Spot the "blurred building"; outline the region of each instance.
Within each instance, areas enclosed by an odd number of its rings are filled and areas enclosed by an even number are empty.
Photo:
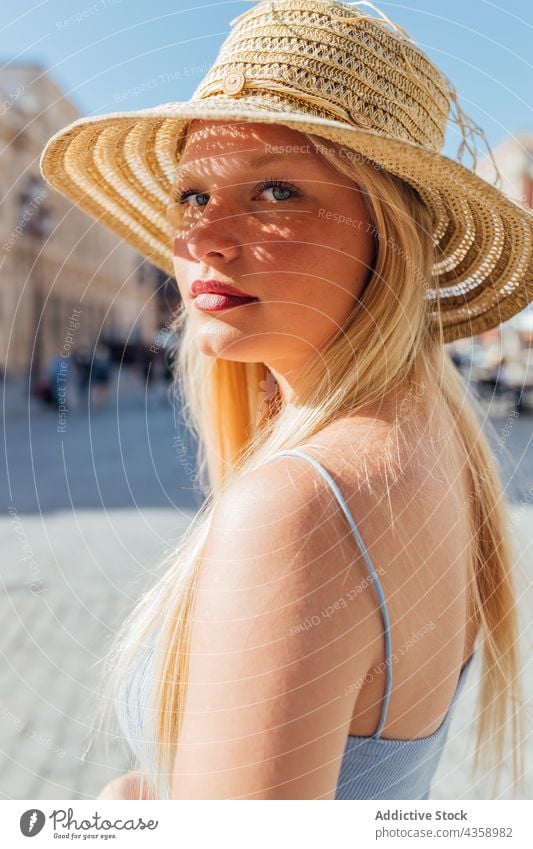
[[[41,375],[49,359],[63,351],[109,339],[119,343],[151,344],[157,331],[156,270],[135,251],[56,192],[48,188],[40,176],[39,157],[47,140],[57,131],[78,116],[77,110],[39,66],[21,66],[0,69],[0,194],[2,201],[0,220],[0,370],[7,374],[23,374],[31,368],[32,377]]]
[[[499,187],[506,195],[526,208],[533,208],[533,133],[522,132],[516,135],[508,137],[492,149],[494,159],[502,176],[502,181]],[[495,176],[494,166],[489,156],[485,155],[478,164],[476,172],[487,181],[494,184]]]

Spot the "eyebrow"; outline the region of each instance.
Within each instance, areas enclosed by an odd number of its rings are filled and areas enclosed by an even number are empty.
[[[267,164],[273,161],[283,159],[285,158],[285,154],[273,153],[263,153],[242,163],[242,167],[247,168]],[[190,177],[194,172],[194,163],[185,163],[187,164],[177,166],[174,175],[174,180],[182,179],[186,177]]]

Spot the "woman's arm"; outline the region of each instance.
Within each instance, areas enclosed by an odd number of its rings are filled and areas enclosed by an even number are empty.
[[[192,626],[188,686],[171,790],[171,799],[333,799],[353,709],[361,683],[381,647],[382,637],[373,592],[358,593],[358,584],[368,573],[338,504],[327,487],[320,486],[308,464],[281,464],[278,458],[266,467],[253,472],[227,493],[215,510],[203,554]],[[358,516],[368,514],[368,501],[363,498],[353,508]]]

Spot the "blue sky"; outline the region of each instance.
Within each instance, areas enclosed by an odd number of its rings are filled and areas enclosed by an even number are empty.
[[[45,65],[54,81],[68,94],[83,115],[132,110],[189,97],[213,61],[228,30],[231,19],[253,5],[245,0],[194,3],[181,0],[73,0],[3,0],[3,13],[0,28],[0,58],[2,65],[33,63]],[[458,90],[461,106],[484,128],[491,145],[523,130],[533,130],[532,88],[533,3],[529,0],[507,0],[499,3],[486,0],[412,0],[408,2],[376,2],[385,14],[406,29],[452,81]],[[456,129],[450,128],[444,153],[453,157],[460,142]]]

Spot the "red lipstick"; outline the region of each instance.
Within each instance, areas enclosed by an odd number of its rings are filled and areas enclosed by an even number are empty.
[[[207,311],[217,311],[223,309],[232,308],[245,305],[259,300],[257,297],[244,293],[229,285],[216,280],[197,280],[193,282],[190,290],[195,308]]]
[[[222,294],[245,298],[255,298],[256,296],[241,291],[229,285],[213,279],[207,280],[198,279],[194,281],[191,287],[191,294],[193,297],[199,294],[209,293],[218,294]]]

